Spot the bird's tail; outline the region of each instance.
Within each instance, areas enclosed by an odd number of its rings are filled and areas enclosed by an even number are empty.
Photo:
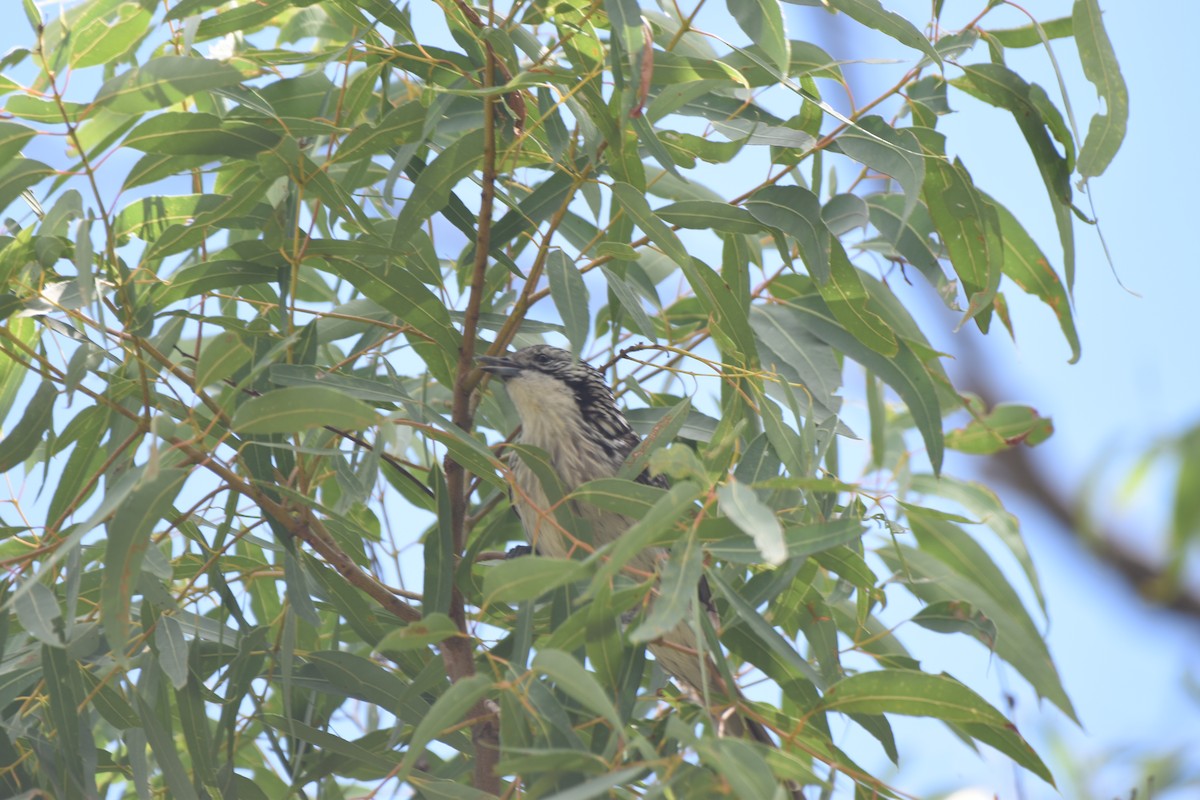
[[[693,628],[685,622],[681,622],[675,628],[659,639],[649,643],[648,648],[664,671],[703,697],[717,697],[740,705],[744,700],[736,686],[726,686],[712,660],[706,655],[705,669],[701,669],[701,653]],[[734,713],[720,719],[720,727],[727,735],[751,739],[772,748],[779,747],[762,724],[742,713]],[[794,800],[804,800],[804,794],[798,786],[791,784],[789,790]]]

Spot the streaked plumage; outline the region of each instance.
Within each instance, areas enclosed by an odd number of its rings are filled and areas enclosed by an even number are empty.
[[[481,357],[481,368],[503,379],[522,421],[521,443],[544,449],[565,490],[569,492],[589,480],[614,476],[640,440],[616,405],[613,395],[599,370],[573,358],[569,352],[546,345],[534,345],[500,358]],[[519,456],[509,458],[516,486],[513,501],[531,545],[542,555],[563,558],[571,556],[574,545],[546,512],[548,502],[537,477]],[[702,672],[694,632],[686,623],[681,623],[663,638],[647,645],[664,670],[700,693],[706,688],[711,695],[731,699],[718,683],[718,671],[710,663]],[[572,508],[586,524],[597,547],[618,538],[634,523],[631,518],[581,502]],[[724,721],[726,731],[735,735],[747,733],[766,744],[772,742],[760,725],[736,715]],[[654,573],[663,551],[645,551],[631,561],[630,566],[642,573]],[[665,480],[642,475],[641,481],[665,487]],[[700,593],[707,603],[706,585]]]

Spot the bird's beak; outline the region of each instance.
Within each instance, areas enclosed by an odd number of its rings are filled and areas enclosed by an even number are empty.
[[[522,370],[507,357],[495,357],[486,355],[477,357],[477,362],[481,370],[497,376],[505,380],[513,377],[519,374]]]

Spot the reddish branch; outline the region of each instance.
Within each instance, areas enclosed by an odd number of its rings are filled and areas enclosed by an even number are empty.
[[[495,99],[487,95],[484,99],[484,144],[481,199],[474,260],[453,392],[451,421],[463,431],[469,431],[473,425],[472,395],[480,376],[474,366],[475,348],[489,253],[496,178]],[[499,754],[498,721],[487,700],[480,700],[467,714],[475,747],[474,784],[479,790],[498,795],[502,784],[496,770]],[[453,551],[459,558],[466,549],[466,513],[469,501],[468,482],[465,468],[448,454],[444,462],[450,509],[450,530]],[[450,679],[456,682],[475,674],[473,639],[468,636],[450,638],[442,645],[442,654]],[[464,598],[454,583],[450,603],[450,615],[462,633],[468,633]],[[486,48],[485,86],[492,86],[497,62],[489,43]]]

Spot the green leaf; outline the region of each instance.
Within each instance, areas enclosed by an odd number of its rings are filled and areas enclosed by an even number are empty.
[[[572,500],[581,500],[605,510],[618,512],[633,517],[639,517],[651,508],[666,491],[662,489],[622,478],[603,478],[584,483],[569,495]]]
[[[1014,667],[1033,687],[1039,695],[1048,699],[1074,719],[1075,714],[1041,634],[1026,610],[1018,595],[984,549],[958,526],[933,514],[909,508],[907,517],[922,549],[899,545],[877,551],[889,567],[901,576],[914,594],[929,603],[960,599],[982,612],[994,623],[998,631],[994,652]]]
[[[581,352],[590,328],[589,293],[580,273],[571,259],[560,250],[555,250],[547,257],[545,269],[552,298],[566,328],[566,334],[572,351],[577,357]]]
[[[180,751],[171,728],[171,714],[169,704],[163,703],[157,707],[151,707],[138,690],[134,688],[133,693],[139,718],[141,719],[145,737],[156,760],[167,792],[176,800],[200,800],[180,757]]]
[[[0,163],[7,163],[17,156],[25,145],[35,134],[34,129],[12,122],[0,121]]]
[[[972,420],[963,428],[953,430],[946,434],[946,445],[959,451],[976,455],[989,455],[1022,444],[1033,447],[1048,439],[1053,432],[1053,422],[1048,418],[1041,417],[1033,408],[1014,404],[1000,404],[985,415]]]
[[[731,634],[734,628],[745,626],[741,633],[746,636],[756,645],[753,653],[744,649],[738,649],[741,655],[785,687],[792,681],[804,681],[819,686],[823,685],[823,681],[813,666],[806,661],[772,624],[763,618],[751,604],[723,579],[718,571],[708,570],[706,574],[711,585],[727,600],[737,616],[737,621],[727,627],[722,633],[723,638]]]
[[[977,639],[990,650],[994,648],[997,636],[997,626],[981,611],[962,601],[939,601],[928,605],[912,617],[912,621],[930,630],[941,633],[964,633]]]
[[[42,442],[53,421],[53,412],[58,390],[52,382],[48,380],[41,382],[26,408],[20,420],[0,441],[0,475],[25,462]]]
[[[778,371],[783,378],[792,384],[800,384],[814,403],[828,416],[836,413],[841,401],[835,395],[841,386],[841,367],[832,349],[825,343],[799,324],[795,314],[784,306],[771,304],[753,306],[750,316],[750,323],[758,339],[759,362],[766,368]]]
[[[423,359],[435,377],[445,385],[453,385],[460,337],[452,324],[445,305],[411,270],[391,260],[380,262],[374,259],[365,260],[339,256],[330,260],[330,268],[369,298],[402,319],[426,338],[413,336],[414,348]],[[430,174],[428,168],[422,175]]]
[[[332,387],[316,387],[310,388],[290,387],[276,390],[248,400],[239,406],[232,419],[232,427],[240,433],[252,434],[290,433],[311,428],[327,426],[344,429],[359,430],[373,426],[380,420],[373,408]]]
[[[968,723],[961,723],[951,726],[1010,757],[1015,762],[1054,787],[1055,783],[1052,774],[1033,748],[1027,743],[1015,728],[1010,727],[1000,728]]]
[[[656,338],[655,328],[653,323],[643,307],[641,300],[629,282],[619,275],[612,268],[602,264],[601,269],[609,288],[620,303],[622,308],[628,313],[638,333],[651,339]]]
[[[737,22],[739,26],[754,43],[759,46],[780,72],[786,74],[790,66],[790,53],[785,21],[778,0],[726,0],[726,7]]]
[[[842,193],[832,197],[821,209],[821,217],[832,234],[836,236],[842,236],[858,228],[865,228],[869,222],[869,211],[866,201],[862,198],[854,194]]]
[[[422,599],[422,612],[424,617],[434,613],[445,615],[450,612],[454,589],[455,558],[454,535],[451,525],[452,512],[450,495],[445,476],[436,464],[431,471],[430,479],[433,484],[437,513],[436,524],[430,527],[425,537],[423,550],[424,560],[424,569]]]
[[[902,715],[931,717],[948,722],[981,724],[992,727],[1011,727],[1009,720],[971,689],[948,675],[936,675],[910,670],[887,669],[860,673],[843,679],[828,687],[819,705],[823,710],[847,713],[893,713]]]
[[[458,725],[472,708],[492,689],[492,680],[486,675],[477,674],[458,681],[436,700],[417,725],[409,742],[408,747],[395,778],[398,782],[403,782],[423,755],[428,744],[445,730]]]
[[[733,796],[743,798],[764,798],[778,797],[782,794],[763,755],[766,749],[743,739],[727,737],[698,738],[695,745],[702,762],[717,771],[729,784],[733,790]]]
[[[586,162],[581,160],[573,164],[565,164],[534,189],[493,225],[491,233],[491,242],[493,253],[517,241],[523,234],[539,225],[564,206],[576,183],[574,170],[582,168]]]
[[[766,563],[776,567],[787,560],[788,554],[782,528],[772,509],[762,502],[751,488],[731,477],[727,483],[718,488],[717,495],[720,511],[741,530],[752,538]]]
[[[667,532],[683,514],[693,509],[695,501],[702,493],[700,486],[693,481],[683,480],[672,487],[651,508],[614,542],[598,549],[585,563],[601,563],[586,593],[590,596],[594,595],[598,587],[607,583],[628,563]]]
[[[986,32],[987,36],[995,39],[1005,48],[1017,49],[1040,46],[1043,42],[1042,35],[1048,40],[1073,36],[1073,19],[1069,17],[1062,17],[1042,22],[1035,22],[1029,25],[1010,29],[993,29]]]
[[[428,110],[418,101],[409,101],[400,104],[386,113],[376,125],[364,124],[353,129],[345,138],[334,154],[335,162],[352,161],[377,155],[397,146],[420,141]]]
[[[192,95],[241,83],[242,76],[239,70],[227,63],[201,58],[181,56],[158,56],[105,82],[93,101],[95,105],[123,114],[136,114],[173,105]]]
[[[94,748],[92,742],[80,735],[87,730],[78,708],[84,703],[79,663],[68,656],[65,650],[44,645],[41,648],[41,661],[50,706],[48,718],[53,722],[55,751],[60,760],[58,778],[67,789],[66,798],[87,797],[88,777],[85,773],[85,765],[95,762],[81,756],[81,747]],[[93,773],[90,783],[95,787],[95,777]]]
[[[424,649],[430,645],[440,643],[461,633],[452,620],[443,613],[428,613],[420,620],[408,624],[390,632],[381,639],[374,649],[382,653]]]
[[[158,617],[155,627],[154,638],[160,667],[175,689],[181,689],[188,683],[188,646],[183,634],[182,627],[174,616],[163,614]]]
[[[884,9],[879,0],[828,0],[828,5],[835,10],[840,11],[864,25],[879,31],[905,45],[923,52],[936,63],[940,65],[942,60],[932,43],[911,23],[902,16]],[[788,0],[793,3],[798,0]]]
[[[1012,113],[1033,155],[1049,195],[1068,270],[1073,273],[1074,247],[1070,177],[1073,148],[1069,135],[1062,135],[1067,147],[1067,157],[1060,155],[1052,138],[1061,124],[1061,116],[1040,86],[1027,84],[1022,78],[1000,64],[981,64],[964,67],[964,76],[953,81],[954,85],[995,106],[1007,109]]]
[[[872,169],[894,178],[904,190],[905,205],[900,218],[901,223],[908,219],[920,198],[926,170],[924,153],[917,138],[911,131],[893,128],[879,116],[869,116],[859,120],[856,127],[847,127],[835,140],[836,148],[849,157]]]
[[[702,230],[711,230],[722,233],[757,235],[762,233],[763,227],[746,209],[733,206],[727,203],[708,200],[682,200],[657,209],[657,215],[669,224],[684,228]]]
[[[941,410],[934,383],[926,368],[908,345],[902,340],[898,341],[898,349],[893,357],[886,357],[868,348],[841,326],[821,300],[810,295],[791,301],[786,305],[795,313],[797,323],[830,345],[874,372],[898,393],[908,408],[914,423],[924,439],[934,471],[939,473],[944,454],[944,439],[941,424]],[[779,445],[773,438],[772,443],[778,450]]]
[[[143,152],[170,155],[199,155],[217,158],[253,158],[259,153],[277,144],[281,136],[256,125],[222,120],[215,115],[191,112],[164,112],[141,123],[126,135],[123,145]]]
[[[397,403],[411,400],[402,380],[396,377],[391,380],[377,379],[327,372],[313,365],[274,364],[269,368],[268,375],[271,382],[280,386],[297,386],[301,387],[322,386],[332,386],[355,398],[371,403]]]
[[[684,424],[692,409],[690,400],[685,398],[669,409],[665,415],[656,423],[654,427],[628,455],[618,474],[618,478],[636,479],[643,471],[655,451],[671,443]]]
[[[28,591],[16,596],[13,604],[18,620],[27,633],[48,646],[60,648],[66,644],[65,625],[61,608],[52,590],[36,579],[29,579],[33,582]]]
[[[611,796],[610,790],[628,785],[635,781],[646,772],[646,767],[633,767],[615,771],[589,779],[571,787],[546,796],[544,800],[591,800],[598,798]]]
[[[545,649],[538,652],[531,665],[531,669],[553,679],[558,688],[610,723],[615,730],[621,730],[622,724],[616,710],[612,705],[605,691],[596,680],[593,674],[587,671],[580,662],[567,653],[552,649]]]
[[[154,526],[170,512],[181,487],[190,473],[189,469],[171,468],[153,472],[149,468],[143,471],[127,498],[117,507],[116,512],[107,525],[107,542],[101,579],[100,602],[101,619],[108,639],[119,659],[124,659],[130,620],[131,597],[137,586],[144,557]]]
[[[1003,272],[1024,291],[1040,299],[1054,312],[1072,353],[1069,363],[1077,363],[1081,353],[1080,339],[1074,323],[1070,300],[1064,285],[1037,244],[1012,213],[993,199],[988,197],[998,214],[1004,250]]]
[[[975,186],[970,175],[958,159],[952,164],[939,159],[931,159],[923,191],[925,201],[939,235],[950,256],[951,263],[962,281],[969,305],[961,323],[976,318],[981,331],[986,332],[988,326],[986,313],[990,312],[1000,280],[1004,254],[998,216],[995,209]]]
[[[863,344],[884,356],[895,356],[898,346],[896,335],[886,322],[870,306],[869,297],[857,269],[850,261],[840,241],[832,240],[830,254],[830,280],[818,286],[819,292],[836,319]]]
[[[221,381],[231,380],[240,369],[248,364],[253,356],[253,351],[241,341],[241,337],[231,331],[224,331],[206,344],[200,355],[196,368],[195,381],[198,388],[206,387]]]
[[[709,442],[715,434],[720,423],[715,419],[692,408],[688,412],[676,435],[680,437],[698,442]],[[629,408],[625,410],[625,415],[634,431],[643,436],[648,436],[655,427],[665,418],[670,415],[672,408],[650,407],[648,408]]]
[[[1021,535],[1018,519],[1004,507],[999,498],[991,489],[980,483],[965,481],[943,475],[939,478],[928,474],[912,475],[911,488],[916,493],[941,497],[956,503],[993,531],[1019,562],[1044,610],[1045,602],[1039,578],[1030,554]]]
[[[804,131],[780,125],[775,125],[750,118],[734,118],[714,120],[709,124],[718,132],[740,145],[768,146],[792,149],[804,154],[813,148],[817,140]]]
[[[54,169],[40,161],[15,156],[0,166],[0,210],[8,209],[10,205],[28,189],[47,177],[56,173]]]
[[[474,130],[464,135],[445,148],[436,158],[421,171],[397,217],[393,235],[393,241],[407,241],[431,215],[441,210],[450,201],[452,188],[476,169],[483,155],[483,130]]]
[[[1098,0],[1076,0],[1073,8],[1072,19],[1076,40],[1085,77],[1096,86],[1098,95],[1105,103],[1107,113],[1097,113],[1092,118],[1075,167],[1084,180],[1102,174],[1111,162],[1122,142],[1126,133],[1128,114],[1128,91],[1109,39],[1104,29]]]
[[[70,49],[69,62],[73,68],[78,69],[113,62],[126,53],[148,32],[151,15],[149,10],[133,2],[125,2],[117,7],[117,16],[110,22],[102,15],[94,17],[72,32],[73,42]]]
[[[864,528],[860,519],[844,518],[831,521],[800,526],[790,526],[783,531],[783,541],[786,546],[788,558],[803,558],[845,544],[856,541],[862,537]],[[705,543],[705,548],[713,557],[734,563],[749,564],[761,563],[761,554],[753,540],[742,536],[733,536]]]
[[[369,659],[343,651],[318,651],[308,655],[307,659],[326,682],[321,688],[366,701],[405,719],[420,720],[429,712],[429,704],[421,695],[421,690],[413,691],[414,685],[400,678],[395,672],[387,670]],[[470,752],[470,739],[461,731],[449,731],[435,736],[455,749],[465,752]],[[440,675],[435,671],[422,673],[425,688],[441,691],[445,684],[446,678],[443,668]]]
[[[483,578],[483,603],[485,607],[495,602],[512,603],[535,599],[556,588],[580,579],[586,570],[581,562],[530,555],[503,561],[488,568]]]
[[[691,257],[675,233],[656,215],[647,202],[643,193],[631,185],[620,181],[615,181],[612,188],[614,200],[619,206],[646,235],[672,260],[686,271],[690,267]]]
[[[407,424],[419,428],[423,434],[445,446],[452,457],[465,467],[474,475],[502,490],[507,488],[505,481],[496,471],[503,469],[503,463],[481,442],[429,408],[425,409],[427,416],[442,428],[413,423],[403,419],[393,420],[398,424]]]
[[[360,744],[346,740],[329,732],[307,725],[293,718],[267,713],[258,717],[263,723],[296,739],[316,745],[321,753],[341,756],[353,764],[360,764],[382,775],[388,774],[396,765],[396,759],[381,755]],[[341,762],[340,766],[343,770],[351,765]]]
[[[721,348],[725,360],[751,364],[757,351],[753,334],[749,322],[747,305],[740,302],[734,289],[724,277],[699,259],[692,259],[683,270],[690,285],[709,313],[712,334]]]
[[[202,293],[227,289],[231,295],[236,287],[265,283],[277,280],[279,276],[279,269],[273,265],[244,261],[218,259],[185,267],[173,274],[159,297],[159,305],[164,306]]]
[[[657,593],[650,612],[644,621],[629,633],[629,640],[634,643],[651,642],[664,636],[684,619],[697,596],[697,588],[703,572],[703,551],[692,529],[675,543],[662,571]]]
[[[919,200],[911,215],[905,217],[903,211],[908,199],[897,194],[881,193],[869,195],[866,199],[871,223],[881,234],[879,239],[866,241],[857,246],[864,249],[880,251],[886,258],[906,261],[920,272],[949,307],[956,308],[956,286],[948,280],[939,262],[943,250],[931,239],[935,229],[927,208]]]
[[[799,247],[800,255],[811,276],[821,285],[830,279],[830,259],[831,235],[822,218],[820,203],[816,195],[807,189],[797,186],[769,186],[757,192],[744,204],[747,211],[763,225],[780,230],[793,238]]]

